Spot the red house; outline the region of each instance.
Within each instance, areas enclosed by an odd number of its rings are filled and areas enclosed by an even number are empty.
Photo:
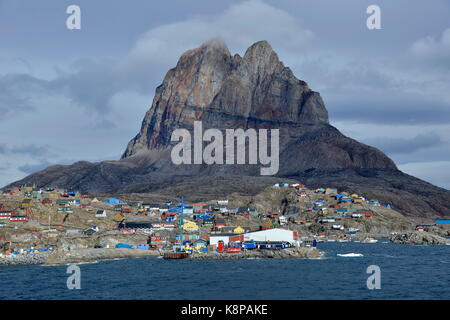
[[[14,216],[16,217],[11,217],[10,220],[12,222],[26,222],[30,219],[29,218],[28,216]]]
[[[12,211],[0,211],[0,219],[9,219],[16,214]]]
[[[367,212],[363,212],[364,216],[367,217],[372,217],[373,216],[373,212],[369,211],[365,211]]]
[[[214,224],[214,225],[216,228],[220,227],[224,227],[225,225],[225,220],[223,219],[215,219]]]

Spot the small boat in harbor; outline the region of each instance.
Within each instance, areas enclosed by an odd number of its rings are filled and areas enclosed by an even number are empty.
[[[346,254],[337,254],[337,256],[344,257],[363,257],[363,254],[357,253],[348,253]]]
[[[184,259],[189,257],[189,253],[185,252],[166,252],[163,254],[163,258],[166,259]]]
[[[377,243],[378,241],[378,240],[371,238],[367,238],[363,240],[362,243]]]

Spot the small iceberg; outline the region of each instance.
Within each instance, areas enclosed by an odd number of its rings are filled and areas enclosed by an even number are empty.
[[[348,253],[346,254],[337,254],[337,256],[344,257],[363,257],[363,254],[359,253]]]

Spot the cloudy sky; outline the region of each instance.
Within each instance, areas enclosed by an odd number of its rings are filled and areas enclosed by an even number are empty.
[[[348,136],[377,147],[392,157],[401,170],[445,188],[450,188],[450,4],[448,0],[392,0],[388,1],[372,0],[253,0],[243,1],[177,0],[159,1],[135,0],[131,2],[122,0],[42,0],[38,1],[0,0],[0,186],[4,185],[51,164],[60,163],[67,164],[80,160],[94,161],[119,158],[129,140],[138,132],[142,119],[152,100],[155,87],[160,84],[167,70],[175,65],[180,54],[213,37],[222,37],[233,53],[243,54],[246,48],[258,40],[268,40],[284,62],[294,73],[322,95],[330,114],[331,123]],[[366,9],[371,3],[381,6],[381,30],[368,30],[366,26]],[[66,8],[73,3],[81,7],[81,30],[68,30],[66,26]]]

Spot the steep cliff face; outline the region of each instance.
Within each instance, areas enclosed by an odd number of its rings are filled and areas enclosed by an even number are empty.
[[[223,41],[214,40],[206,43],[199,48],[187,51],[179,60],[175,68],[169,70],[162,84],[158,87],[151,107],[144,118],[141,129],[137,136],[131,140],[122,158],[129,157],[142,151],[164,148],[170,144],[170,134],[177,127],[191,127],[195,120],[202,120],[208,127],[222,127],[216,120],[219,116],[237,120],[235,124],[247,126],[256,120],[277,123],[328,124],[328,114],[320,95],[309,88],[305,82],[297,79],[289,68],[285,67],[266,40],[257,42],[248,49],[243,58],[236,54],[232,57]],[[238,128],[236,125],[229,128]]]
[[[328,114],[319,93],[312,91],[304,81],[297,79],[289,68],[285,67],[271,47],[266,41],[257,42],[248,49],[243,57],[236,55],[232,56],[224,43],[214,40],[183,54],[174,68],[168,71],[162,84],[157,88],[152,105],[146,114],[139,133],[129,142],[121,160],[96,163],[79,162],[69,166],[53,166],[11,184],[10,186],[33,183],[43,186],[57,186],[95,193],[116,193],[149,192],[162,195],[184,194],[191,199],[204,200],[223,197],[233,192],[254,193],[275,182],[288,178],[303,182],[309,186],[330,186],[352,191],[390,203],[397,209],[408,215],[427,217],[440,216],[450,216],[450,192],[400,172],[392,160],[380,151],[343,135],[328,122]],[[173,164],[171,160],[171,150],[175,143],[171,142],[171,134],[177,127],[193,131],[193,123],[198,120],[202,122],[203,129],[280,129],[279,169],[275,177],[260,176],[260,165],[239,165]]]

